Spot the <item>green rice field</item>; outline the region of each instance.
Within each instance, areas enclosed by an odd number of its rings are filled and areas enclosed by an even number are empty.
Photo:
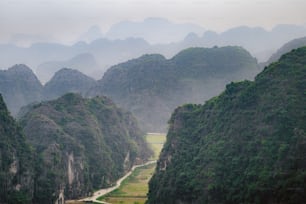
[[[137,168],[127,179],[123,181],[120,187],[116,190],[98,199],[113,204],[144,204],[147,198],[148,187],[148,183],[155,170],[156,164],[151,164],[146,166]],[[154,151],[154,155],[152,156],[151,160],[157,160],[162,148],[166,138],[165,134],[159,134],[156,133],[152,134],[146,134],[146,141],[151,147]]]

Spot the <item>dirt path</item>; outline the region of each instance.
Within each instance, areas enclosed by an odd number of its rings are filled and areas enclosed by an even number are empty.
[[[121,178],[118,181],[117,179],[116,185],[108,188],[97,190],[99,191],[94,192],[93,196],[81,199],[78,201],[87,202],[93,202],[105,204],[107,204],[109,203],[97,200],[97,198],[98,198],[105,195],[118,188],[119,188],[122,182],[123,181],[129,176],[130,176],[135,169],[139,167],[145,166],[151,164],[156,163],[156,161],[149,161],[144,164],[138,165],[134,165],[130,171]]]

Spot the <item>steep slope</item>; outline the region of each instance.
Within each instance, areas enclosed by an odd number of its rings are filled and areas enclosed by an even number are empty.
[[[292,40],[284,45],[280,48],[278,49],[276,53],[274,53],[264,65],[266,66],[270,64],[279,60],[281,56],[285,54],[286,53],[290,52],[291,50],[296,49],[300,47],[306,46],[306,37],[302,37],[304,38],[300,38]]]
[[[170,113],[179,105],[188,102],[202,102],[219,93],[227,83],[231,81],[252,78],[259,72],[256,61],[248,52],[239,47],[226,47],[216,48],[193,48],[187,49],[179,53],[171,59],[167,60],[162,55],[145,55],[139,58],[111,67],[99,82],[97,89],[91,91],[91,95],[105,95],[109,97],[125,109],[131,111],[137,118],[140,122],[140,125],[147,131],[165,131],[167,122],[170,117]]]
[[[143,134],[139,129],[132,115],[123,111],[115,106],[113,102],[104,97],[97,97],[90,99],[84,99],[78,94],[67,94],[56,100],[35,105],[20,120],[27,139],[34,146],[37,156],[36,183],[34,199],[36,203],[53,203],[57,200],[63,200],[63,194],[67,198],[76,198],[87,195],[95,189],[98,189],[109,185],[131,168],[133,164],[146,160],[150,156],[150,152],[144,140]]]
[[[3,100],[0,94],[0,203],[21,203],[26,204],[31,203],[33,192],[33,182],[34,174],[33,161],[32,163],[33,156],[28,144],[26,144],[25,139],[20,129],[17,124],[14,120],[10,115]]]
[[[96,81],[93,79],[76,70],[71,69],[67,68],[64,68],[58,71],[57,71],[50,81],[45,84],[43,91],[43,95],[45,100],[54,99],[65,94],[70,92],[77,93],[84,95],[88,92],[88,90],[96,85]]]
[[[41,84],[30,68],[25,65],[19,64],[21,65],[16,65],[12,67],[7,70],[0,70],[0,93],[2,94],[10,112],[14,115],[16,115],[21,107],[35,101],[40,101],[42,92],[42,86]]]
[[[177,204],[192,203],[197,204],[212,203],[303,203],[306,199],[306,125],[306,46],[283,56],[279,62],[274,63],[268,67],[256,77],[255,82],[246,81],[227,85],[226,90],[219,96],[211,99],[203,105],[185,105],[176,109],[171,118],[167,139],[158,162],[156,172],[149,184],[148,204]]]

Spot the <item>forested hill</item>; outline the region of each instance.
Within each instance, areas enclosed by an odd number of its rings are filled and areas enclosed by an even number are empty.
[[[6,104],[7,104],[8,108],[13,115],[16,115],[21,107],[28,104],[36,101],[40,101],[42,98],[42,91],[43,87],[35,75],[30,68],[23,64],[19,64],[13,66],[7,70],[0,70],[0,92],[2,95]]]
[[[110,185],[125,173],[135,164],[140,163],[148,159],[151,153],[144,140],[144,134],[138,127],[134,117],[130,114],[116,107],[114,103],[109,99],[105,97],[97,97],[90,99],[86,99],[77,94],[70,93],[65,95],[54,101],[44,102],[27,108],[28,112],[19,120],[27,139],[35,151],[36,155],[35,191],[33,199],[35,203],[54,203],[57,199],[61,199],[64,194],[66,198],[77,198],[86,196],[94,190]]]
[[[33,192],[34,174],[33,155],[29,145],[26,142],[25,138],[17,124],[14,120],[10,115],[4,102],[0,94],[0,203],[20,203],[21,198],[24,203],[30,203],[32,198]]]
[[[219,96],[211,99],[203,105],[185,105],[176,109],[171,118],[167,139],[158,162],[156,172],[151,180],[149,185],[148,204],[179,204],[190,203],[198,204],[211,203],[304,203],[306,199],[306,87],[306,47],[293,51],[281,57],[279,61],[265,68],[256,78],[254,82],[246,81],[228,84],[225,91]]]
[[[91,95],[105,95],[109,97],[125,109],[131,111],[137,118],[141,126],[147,131],[166,131],[166,125],[172,111],[179,105],[186,103],[201,103],[222,91],[227,83],[234,81],[253,78],[259,71],[256,60],[245,50],[240,47],[232,47],[199,48],[190,48],[182,51],[171,59],[167,60],[161,54],[145,55],[139,58],[111,67],[105,74],[102,79],[98,81],[98,87],[91,91]]]
[[[88,90],[96,85],[96,81],[77,70],[75,70],[68,68],[62,68],[54,74],[50,81],[47,82],[43,88],[43,98],[44,100],[48,100],[55,99],[67,93],[76,93],[80,94],[84,96],[88,91]]]

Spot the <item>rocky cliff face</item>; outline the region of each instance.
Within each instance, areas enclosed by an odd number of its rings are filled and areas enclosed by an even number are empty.
[[[20,121],[28,141],[35,149],[37,161],[35,182],[36,182],[34,197],[36,203],[46,203],[53,202],[58,199],[60,194],[64,192],[66,198],[70,199],[88,195],[95,189],[108,186],[130,169],[132,165],[138,162],[144,161],[150,156],[151,152],[148,148],[144,140],[144,134],[140,131],[134,118],[128,113],[116,107],[114,103],[107,98],[103,97],[97,97],[90,99],[85,99],[77,94],[67,94],[62,97],[53,101],[40,103],[31,107],[28,113],[23,116]]]
[[[0,70],[0,92],[3,96],[4,100],[8,106],[8,108],[13,115],[16,115],[21,107],[36,101],[40,101],[42,97],[42,88],[43,88],[41,84],[35,75],[30,68],[24,65],[16,65],[6,70]]]
[[[25,142],[25,138],[17,124],[14,120],[10,115],[3,100],[0,94],[0,203],[22,203],[26,204],[31,203],[34,191],[33,187],[34,185],[34,174],[33,155],[29,145]]]
[[[254,82],[247,81],[228,84],[225,91],[219,96],[211,99],[203,105],[185,105],[176,109],[171,118],[167,139],[158,162],[156,171],[149,184],[148,204],[175,204],[192,203],[196,204],[217,203],[303,203],[306,199],[306,125],[306,111],[305,107],[306,101],[306,47],[293,51],[281,57],[279,61],[272,64],[257,76]]]

